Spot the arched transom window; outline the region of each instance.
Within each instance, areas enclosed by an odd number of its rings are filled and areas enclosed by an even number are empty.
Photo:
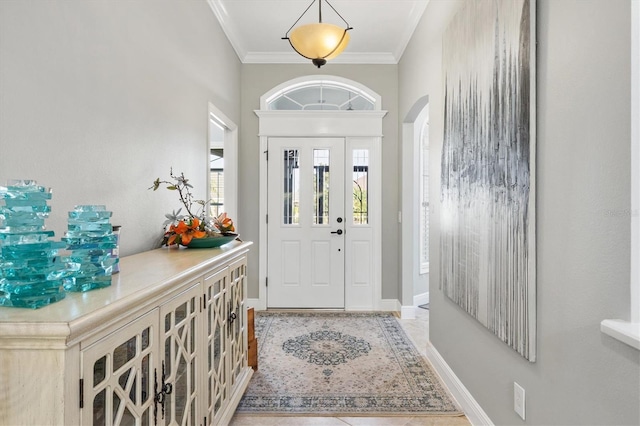
[[[267,110],[301,110],[356,111],[375,110],[377,99],[361,89],[352,85],[333,80],[308,80],[290,85],[272,94],[266,100]]]

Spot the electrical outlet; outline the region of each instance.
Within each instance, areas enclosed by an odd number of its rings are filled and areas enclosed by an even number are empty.
[[[514,382],[514,409],[517,414],[525,421],[525,390],[518,383]]]

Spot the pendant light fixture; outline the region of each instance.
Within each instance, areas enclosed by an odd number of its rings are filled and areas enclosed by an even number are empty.
[[[311,59],[313,64],[319,68],[327,62],[327,59],[332,59],[336,57],[344,50],[348,43],[350,38],[348,31],[352,29],[346,21],[327,0],[312,0],[312,2],[282,38],[288,40],[295,51],[302,56],[308,59]],[[346,27],[342,28],[336,25],[322,22],[322,1],[327,3],[346,25]],[[319,14],[318,23],[314,23],[302,25],[294,29],[295,26],[316,1],[318,2],[318,8]]]

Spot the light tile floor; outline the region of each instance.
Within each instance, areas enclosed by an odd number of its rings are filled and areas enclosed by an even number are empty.
[[[288,416],[268,416],[237,414],[232,418],[230,426],[470,426],[469,420],[464,416],[458,417],[441,416],[419,417],[324,417],[302,416],[298,417]],[[416,320],[400,320],[402,327],[423,355],[426,355],[426,350],[428,338],[429,311],[421,308],[416,308]]]

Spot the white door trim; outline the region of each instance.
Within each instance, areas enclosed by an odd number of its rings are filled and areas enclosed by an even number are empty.
[[[259,220],[259,298],[255,309],[267,309],[266,279],[267,275],[267,228],[266,224],[267,206],[267,142],[269,137],[285,137],[289,136],[300,137],[346,137],[348,147],[349,140],[367,138],[371,140],[372,144],[370,169],[377,171],[370,174],[370,184],[381,189],[381,160],[382,118],[386,115],[386,111],[271,111],[255,110],[256,114],[259,118],[260,157]],[[377,222],[372,224],[374,246],[372,248],[372,258],[370,275],[372,279],[371,302],[364,306],[357,300],[353,300],[347,290],[345,297],[345,310],[378,310],[382,306],[381,291],[381,225],[380,214],[382,206],[380,196],[369,201],[369,210],[378,214],[371,218]]]

